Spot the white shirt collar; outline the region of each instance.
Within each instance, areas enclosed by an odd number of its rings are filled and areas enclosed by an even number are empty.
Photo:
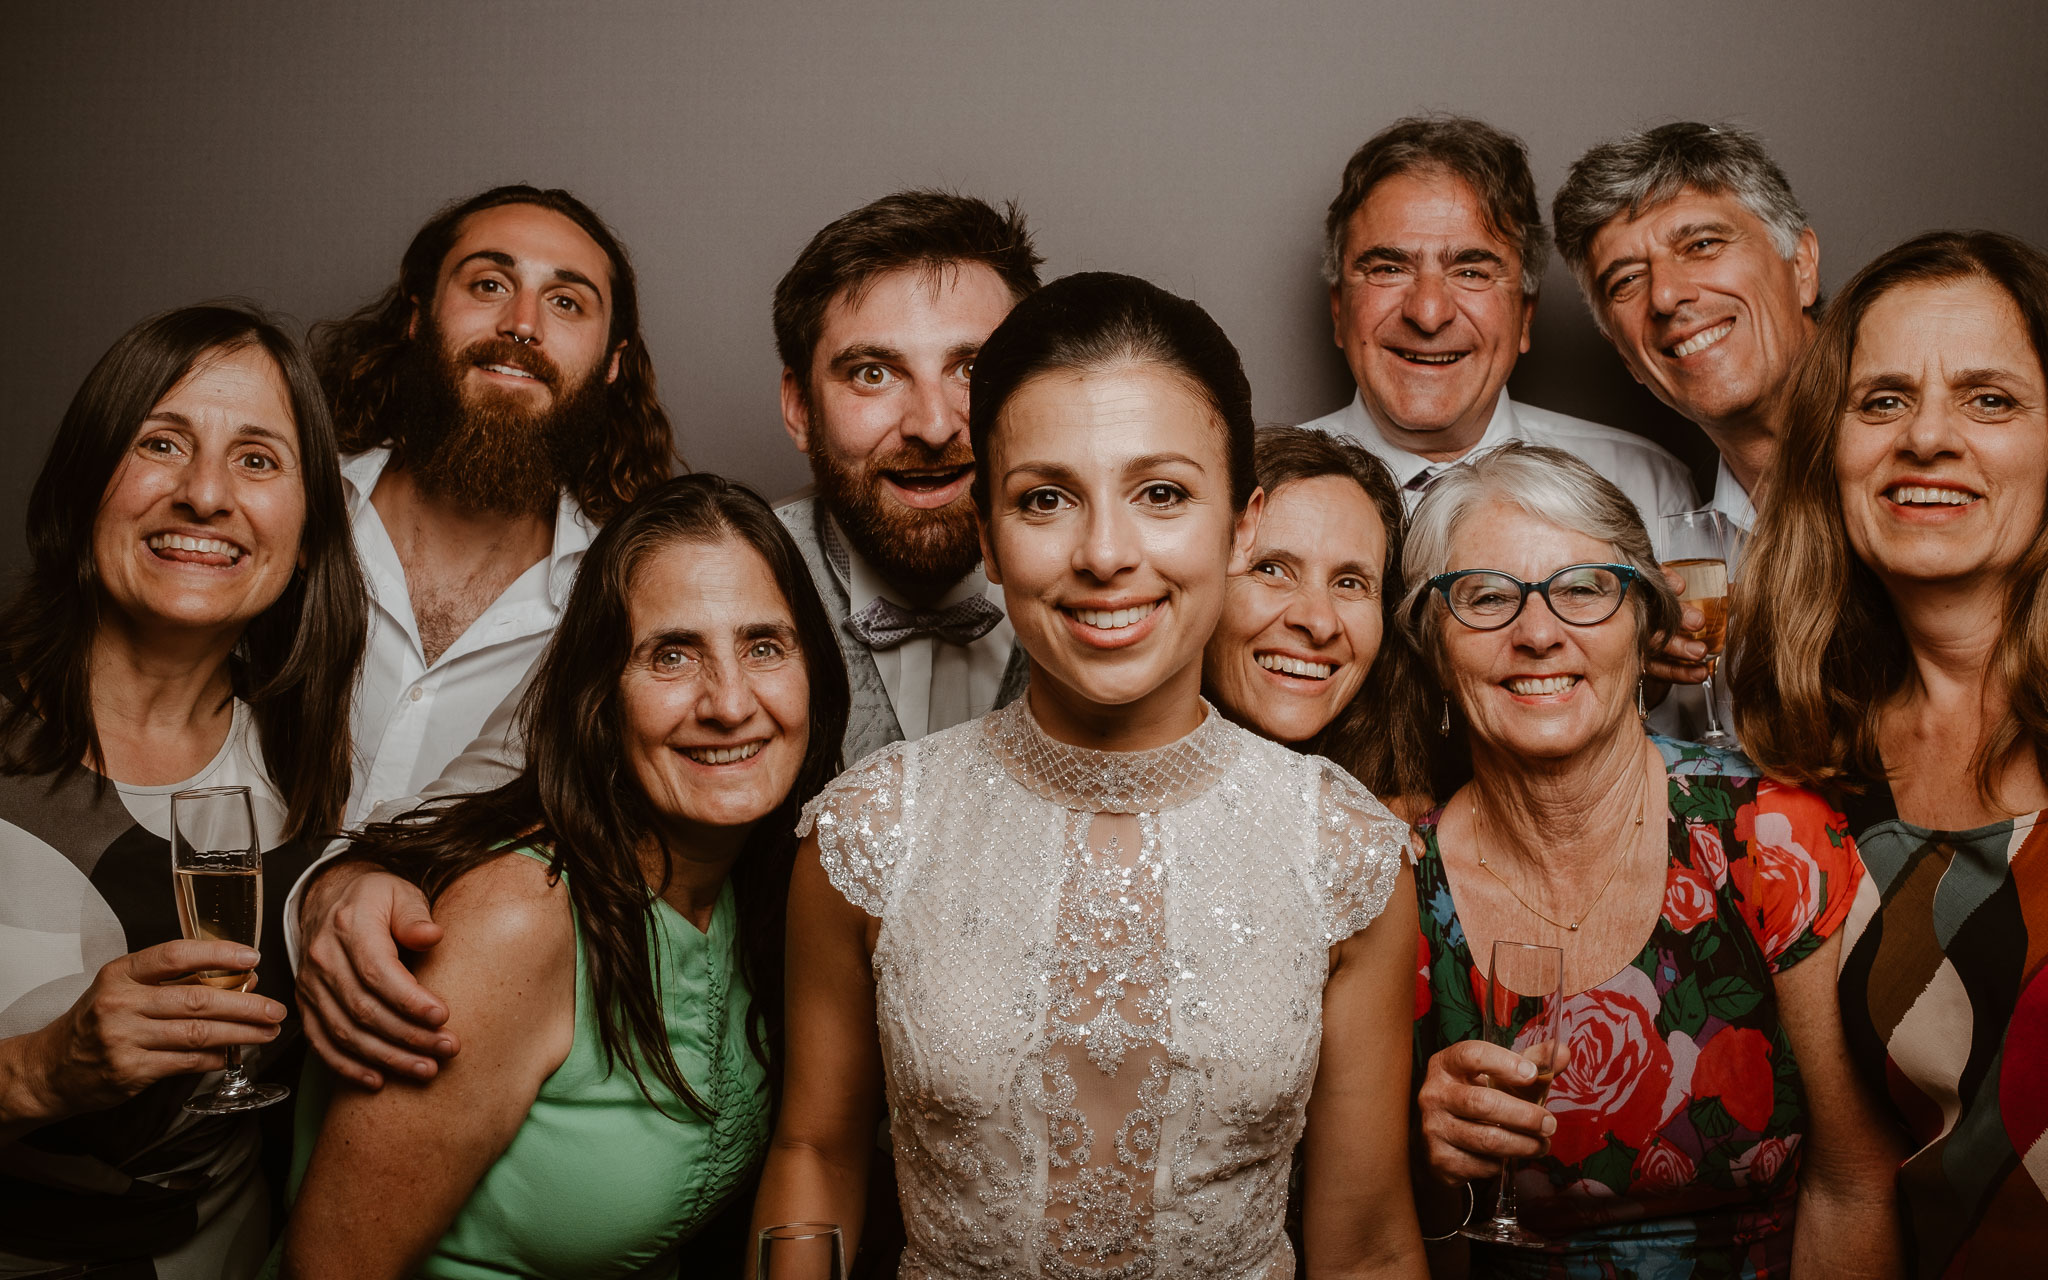
[[[560,491],[548,566],[547,592],[550,602],[558,609],[564,606],[582,556],[595,536],[598,526],[587,517],[568,489]],[[340,462],[348,512],[352,520],[358,516],[390,461],[393,450],[388,446],[379,446],[354,455],[344,456]]]
[[[1362,401],[1362,394],[1356,393],[1344,412],[1346,430],[1390,467],[1398,486],[1404,487],[1425,469],[1444,467],[1447,463],[1428,459],[1389,442]],[[1487,426],[1480,439],[1455,462],[1469,459],[1508,440],[1523,438],[1522,428],[1504,388],[1498,396]]]
[[[1709,509],[1721,511],[1742,532],[1751,532],[1756,528],[1757,516],[1750,495],[1733,474],[1724,457],[1719,461],[1716,483]]]

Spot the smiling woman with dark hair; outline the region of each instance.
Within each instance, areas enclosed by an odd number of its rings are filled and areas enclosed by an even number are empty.
[[[712,475],[668,480],[625,508],[594,541],[520,715],[526,765],[511,783],[368,828],[351,851],[421,883],[446,931],[419,971],[448,1000],[465,1047],[430,1083],[371,1091],[339,1084],[327,1109],[302,1107],[301,1120],[321,1122],[285,1246],[286,1276],[675,1276],[681,1249],[754,1166],[767,1139],[770,1073],[780,1065],[783,915],[798,807],[835,773],[849,697],[829,622],[791,537],[758,495]]]
[[[195,971],[247,971],[257,957],[236,943],[182,941],[170,877],[168,810],[172,793],[194,787],[247,786],[270,879],[288,884],[336,825],[350,788],[347,707],[363,649],[365,601],[348,531],[330,419],[311,367],[294,342],[266,318],[239,305],[174,310],[131,329],[94,367],[68,409],[28,504],[30,572],[0,631],[0,938],[0,1274],[75,1274],[58,1265],[141,1260],[164,1280],[252,1275],[268,1233],[254,1117],[202,1118],[180,1110],[237,1044],[253,1076],[275,1070],[296,1026],[280,1031],[290,992],[274,892],[260,930],[274,957],[254,966],[254,992],[191,984]]]
[[[1234,347],[1200,307],[1132,277],[1084,273],[1024,299],[980,349],[969,404],[982,544],[1033,672],[1025,699],[993,714],[869,756],[809,805],[790,905],[790,1063],[782,1116],[754,1214],[758,1226],[807,1219],[857,1227],[879,1096],[886,1089],[912,1276],[1206,1276],[1224,1280],[1285,1280],[1295,1269],[1282,1221],[1294,1149],[1305,1149],[1305,1254],[1311,1273],[1421,1275],[1423,1260],[1405,1187],[1406,1070],[1415,920],[1403,862],[1406,829],[1340,768],[1271,743],[1229,722],[1200,698],[1203,650],[1259,522],[1249,391]]]
[[[1406,519],[1400,490],[1383,462],[1347,440],[1302,427],[1267,426],[1255,433],[1254,466],[1266,503],[1246,572],[1232,577],[1221,619],[1205,650],[1204,691],[1226,716],[1265,737],[1335,760],[1405,820],[1426,808],[1430,786],[1425,683],[1396,624]]]

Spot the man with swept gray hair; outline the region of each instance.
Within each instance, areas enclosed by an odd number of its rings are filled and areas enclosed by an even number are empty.
[[[1746,531],[1756,523],[1750,496],[1776,450],[1791,373],[1814,335],[1819,304],[1818,241],[1782,171],[1753,134],[1729,127],[1682,121],[1600,143],[1577,161],[1552,201],[1557,247],[1584,292],[1596,322],[1637,380],[1706,433],[1721,455],[1713,505]]]
[[[1389,465],[1412,507],[1432,478],[1450,466],[1513,438],[1561,448],[1594,466],[1627,493],[1648,520],[1693,506],[1691,477],[1671,453],[1641,436],[1513,401],[1504,388],[1520,355],[1526,352],[1548,244],[1525,149],[1518,139],[1479,120],[1454,115],[1403,118],[1372,137],[1350,158],[1326,219],[1326,266],[1334,338],[1353,374],[1358,394],[1343,409],[1305,425],[1353,439]]]

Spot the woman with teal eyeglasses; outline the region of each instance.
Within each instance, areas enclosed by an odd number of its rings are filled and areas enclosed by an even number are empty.
[[[1852,1079],[1834,997],[1835,956],[1861,870],[1841,816],[1815,793],[1763,779],[1741,755],[1649,736],[1641,722],[1643,668],[1680,619],[1636,509],[1614,486],[1568,453],[1511,443],[1447,473],[1418,504],[1408,538],[1403,624],[1441,690],[1444,804],[1417,823],[1416,889],[1426,954],[1414,1037],[1419,1135],[1413,1159],[1425,1233],[1449,1240],[1461,1221],[1487,1218],[1504,1159],[1512,1159],[1521,1223],[1541,1245],[1472,1244],[1471,1274],[1549,1280],[1621,1275],[1691,1277],[1874,1276],[1893,1269],[1888,1166],[1875,1147],[1873,1113]],[[1562,950],[1568,1059],[1540,1104],[1488,1086],[1491,1080],[1529,1081],[1534,1069],[1516,1051],[1485,1040],[1480,1007],[1494,941],[1542,944]]]
[[[834,776],[849,698],[830,624],[788,533],[756,494],[712,476],[685,476],[652,490],[612,521],[593,544],[521,714],[527,764],[506,786],[368,829],[351,853],[420,882],[446,935],[420,963],[419,977],[447,999],[463,1048],[430,1083],[393,1083],[376,1092],[335,1083],[319,1124],[284,1246],[287,1277],[651,1277],[679,1275],[690,1238],[740,1189],[768,1142],[769,1076],[779,1044],[784,910],[799,806]]]

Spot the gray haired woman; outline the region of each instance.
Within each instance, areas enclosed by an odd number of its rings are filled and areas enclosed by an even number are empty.
[[[1418,825],[1417,891],[1427,958],[1427,1008],[1415,1022],[1421,1141],[1415,1152],[1426,1230],[1447,1231],[1482,1198],[1467,1180],[1493,1177],[1514,1156],[1522,1223],[1550,1241],[1540,1249],[1474,1246],[1475,1274],[1576,1277],[1603,1274],[1780,1275],[1825,1261],[1830,1274],[1882,1274],[1895,1267],[1889,1169],[1848,1066],[1832,989],[1838,938],[1861,871],[1840,816],[1815,794],[1762,779],[1741,756],[1648,736],[1641,723],[1643,667],[1677,621],[1678,609],[1635,508],[1610,482],[1564,452],[1512,443],[1444,475],[1417,509],[1409,537],[1403,624],[1440,686],[1450,776],[1468,779]],[[1542,1106],[1486,1087],[1489,1079],[1526,1083],[1534,1070],[1518,1053],[1485,1041],[1478,1000],[1495,940],[1561,947],[1569,1057]]]

